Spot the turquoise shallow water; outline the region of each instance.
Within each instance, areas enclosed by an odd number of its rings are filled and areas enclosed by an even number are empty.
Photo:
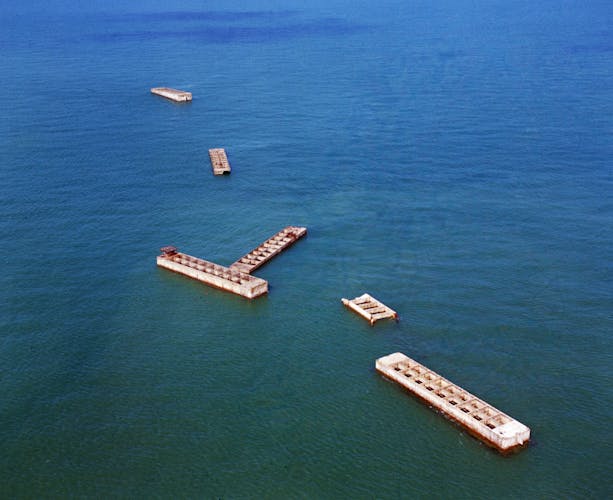
[[[3,114],[0,120],[2,274],[0,278],[0,497],[382,497],[610,497],[612,277],[613,36],[609,3],[553,2],[419,2],[349,3],[338,1],[309,7],[260,2],[210,9],[184,3],[171,12],[156,4],[74,13],[59,5],[25,15],[6,5],[0,33]],[[531,427],[534,443],[518,455],[502,458],[381,378],[374,371],[374,359],[402,350]],[[287,224],[308,226],[310,235],[256,273],[270,282],[270,295],[252,302],[220,292],[155,267],[160,246],[172,243],[188,253],[227,265]],[[340,298],[369,292],[398,311],[402,321],[370,326],[341,307]],[[148,89],[161,84],[193,91],[194,102],[179,106],[149,94]],[[226,147],[234,172],[227,178],[212,177],[207,148]]]

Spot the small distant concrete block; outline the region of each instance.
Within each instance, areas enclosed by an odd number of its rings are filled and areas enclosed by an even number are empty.
[[[175,89],[163,87],[156,88],[151,88],[151,93],[158,95],[177,102],[184,102],[192,100],[192,93]]]
[[[387,318],[392,318],[398,320],[398,313],[373,297],[366,293],[351,300],[344,298],[340,299],[344,305],[369,321],[372,327],[377,320]]]
[[[212,167],[214,175],[230,174],[231,168],[224,148],[214,148],[209,150],[209,154]]]

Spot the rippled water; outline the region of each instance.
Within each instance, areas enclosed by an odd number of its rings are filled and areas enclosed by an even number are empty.
[[[0,497],[120,496],[251,497],[610,497],[611,370],[613,133],[613,10],[608,2],[416,2],[289,4],[282,8],[264,0],[209,10],[185,3],[168,13],[160,6],[107,7],[105,13],[54,11],[22,13],[8,7],[0,21],[0,43],[3,111],[0,121],[2,273],[0,280]],[[374,359],[396,351],[405,352],[531,427],[534,443],[516,456],[502,458],[374,373]],[[308,226],[309,236],[255,273],[269,282],[270,294],[251,303],[155,267],[159,247],[172,243],[187,253],[227,265],[287,224]],[[402,321],[369,325],[342,307],[340,299],[367,291],[397,310]],[[212,177],[207,149],[225,146],[234,171],[230,177]],[[164,85],[192,91],[193,103],[178,105],[149,94],[149,87]]]

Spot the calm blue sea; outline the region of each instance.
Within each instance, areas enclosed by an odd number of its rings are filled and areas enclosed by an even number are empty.
[[[356,0],[191,2],[94,2],[87,7],[57,0],[19,4],[0,0],[0,267],[0,498],[603,498],[612,496],[613,318],[613,5],[610,1],[548,0]],[[397,350],[406,353],[531,427],[532,445],[515,456],[503,458],[376,374],[374,360]],[[310,235],[256,273],[270,283],[270,295],[251,302],[155,267],[160,246],[175,245],[187,253],[227,265],[286,225],[306,225]],[[401,322],[381,322],[373,328],[343,307],[339,299],[369,292],[399,312]],[[208,156],[211,147],[225,147],[234,171],[229,177],[212,177]],[[170,86],[193,92],[193,103],[179,105],[149,94],[152,86]]]

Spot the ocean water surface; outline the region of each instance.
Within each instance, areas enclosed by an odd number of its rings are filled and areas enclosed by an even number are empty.
[[[2,271],[0,281],[0,497],[385,498],[605,498],[613,494],[611,448],[613,289],[613,55],[612,4],[602,1],[487,1],[281,2],[261,0],[215,4],[201,2],[110,4],[77,9],[56,0],[22,7],[0,1],[0,75],[3,86],[0,134]],[[374,359],[396,351],[406,353],[531,427],[533,440],[527,450],[503,458],[375,373]],[[249,302],[155,267],[159,247],[171,244],[186,252],[226,266],[286,225],[306,225],[309,235],[255,273],[269,282],[269,296]],[[401,320],[371,326],[342,307],[340,299],[369,292],[399,312]],[[212,177],[208,156],[210,147],[225,147],[233,168],[231,176]],[[193,92],[193,102],[178,105],[148,93],[152,86],[170,86]]]

